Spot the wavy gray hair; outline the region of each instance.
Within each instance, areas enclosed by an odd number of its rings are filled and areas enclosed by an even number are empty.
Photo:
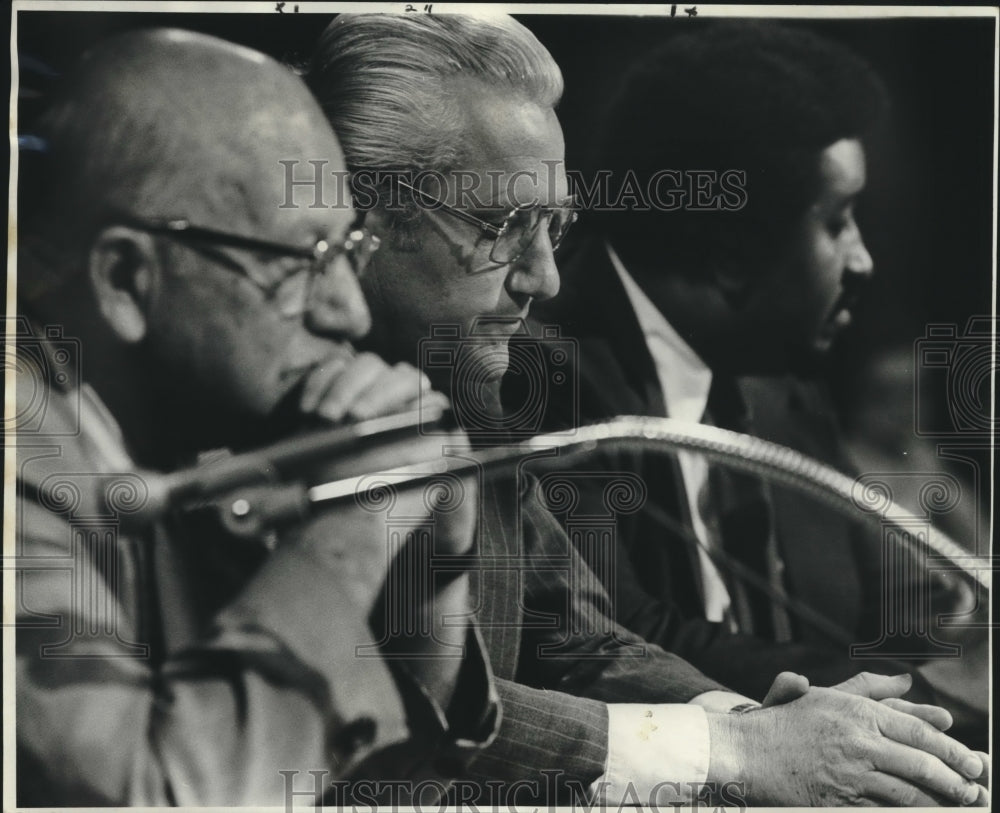
[[[460,136],[464,124],[463,112],[449,85],[451,80],[478,79],[492,87],[507,90],[545,107],[554,107],[563,93],[562,73],[548,52],[529,30],[511,17],[413,14],[341,14],[328,26],[304,75],[339,137],[349,169],[454,170],[463,157]]]

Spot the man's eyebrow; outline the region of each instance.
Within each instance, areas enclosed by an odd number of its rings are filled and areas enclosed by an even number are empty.
[[[843,209],[855,204],[860,196],[862,190],[852,191],[854,192],[842,191],[831,191],[826,197],[826,207],[832,209]],[[823,205],[823,200],[817,201],[817,205]]]

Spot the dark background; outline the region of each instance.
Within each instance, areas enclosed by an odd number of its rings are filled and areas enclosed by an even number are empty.
[[[880,348],[913,344],[931,323],[955,323],[960,335],[969,316],[989,314],[992,294],[992,205],[994,109],[994,21],[990,19],[892,19],[788,21],[844,42],[870,61],[886,81],[894,105],[889,130],[869,151],[869,186],[859,208],[860,223],[878,272],[853,326],[837,347],[830,375],[844,407],[858,397],[858,373],[864,359]],[[281,14],[42,12],[21,12],[17,18],[21,76],[20,133],[27,134],[54,76],[68,69],[80,52],[106,35],[130,28],[165,25],[196,29],[251,46],[282,59],[298,60],[305,57],[331,15]],[[544,42],[564,71],[566,91],[559,110],[566,135],[568,167],[578,167],[592,126],[626,62],[641,50],[705,18],[691,19],[678,5],[676,17],[545,15],[519,17]],[[947,393],[928,394],[943,409]]]

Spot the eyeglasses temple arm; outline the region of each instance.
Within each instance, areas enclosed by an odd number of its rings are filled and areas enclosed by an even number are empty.
[[[134,221],[137,226],[146,230],[174,235],[180,237],[187,236],[194,239],[203,238],[234,248],[266,251],[278,254],[285,254],[310,259],[315,259],[315,250],[272,241],[238,235],[228,232],[191,225],[189,221],[182,219],[161,221]]]
[[[502,234],[502,229],[481,219],[449,205],[429,194],[400,180],[396,180],[399,185],[411,191],[426,201],[433,203],[448,213],[466,222],[478,227],[485,233],[495,238]]]

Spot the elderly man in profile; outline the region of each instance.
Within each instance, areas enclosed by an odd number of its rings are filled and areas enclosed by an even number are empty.
[[[799,676],[780,675],[761,707],[707,679],[683,661],[613,624],[608,597],[540,502],[531,477],[485,474],[477,547],[477,609],[505,709],[498,738],[469,769],[482,782],[518,787],[552,803],[568,794],[616,805],[682,803],[706,796],[720,802],[720,790],[735,781],[749,804],[971,803],[983,797],[970,780],[984,770],[980,758],[933,727],[948,724],[941,709],[917,708],[899,699],[909,680],[863,675],[835,689],[809,688]],[[488,425],[507,360],[507,341],[534,300],[552,297],[560,286],[552,252],[574,218],[563,163],[563,136],[553,109],[562,92],[561,74],[544,47],[513,19],[439,15],[342,15],[323,33],[307,79],[341,139],[367,223],[384,241],[364,284],[374,322],[369,345],[390,360],[417,362],[423,339],[445,327],[454,341],[449,366],[438,361],[425,367],[452,396],[455,407],[478,407],[476,430]]]
[[[134,472],[170,472],[209,450],[244,449],[287,434],[307,419],[341,423],[413,409],[420,388],[417,370],[352,351],[371,323],[357,280],[375,246],[367,230],[352,228],[352,210],[281,209],[281,160],[293,154],[343,167],[339,143],[306,87],[291,71],[261,54],[214,38],[175,30],[150,30],[109,39],[86,56],[40,123],[47,150],[34,165],[22,164],[18,287],[24,313],[36,327],[19,338],[40,365],[21,365],[18,414],[27,416],[39,395],[46,402],[42,422],[19,432],[17,695],[18,803],[25,805],[277,805],[320,800],[333,779],[449,779],[492,734],[497,710],[488,667],[468,615],[468,577],[460,571],[402,605],[408,619],[433,633],[407,639],[387,629],[388,540],[384,517],[353,505],[322,512],[281,533],[237,540],[178,515],[125,531],[108,512],[130,510],[128,498],[102,486],[117,481],[139,494],[147,483]],[[419,492],[399,491],[397,507],[412,520],[402,531],[433,524],[438,553],[465,554],[472,540],[472,507],[442,512]],[[418,560],[411,571],[397,562],[393,585],[427,576]],[[376,452],[368,464],[388,468],[408,461]],[[80,350],[75,369],[67,352],[74,341]],[[51,381],[31,377],[31,370],[51,370]]]

